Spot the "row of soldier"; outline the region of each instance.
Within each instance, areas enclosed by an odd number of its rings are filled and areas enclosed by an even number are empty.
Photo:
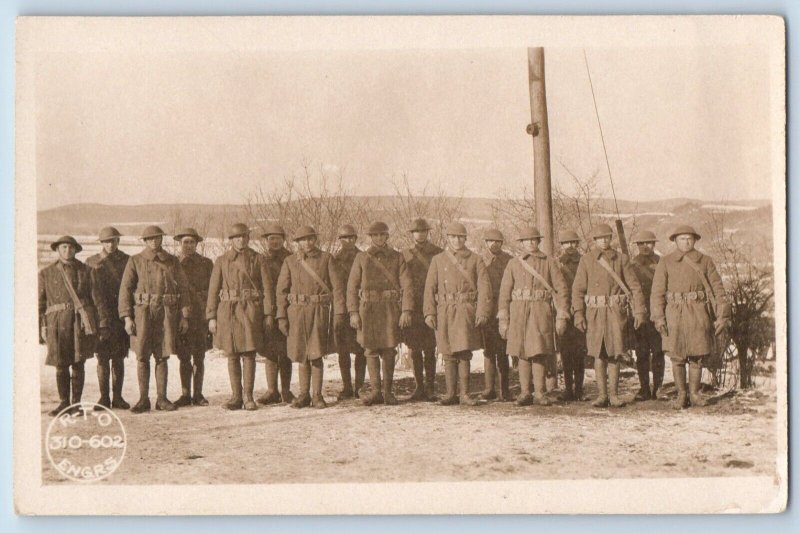
[[[669,237],[676,249],[661,259],[654,252],[656,235],[644,230],[633,237],[639,253],[632,259],[612,248],[613,231],[602,223],[590,234],[594,247],[583,256],[577,248],[580,240],[574,231],[559,232],[560,256],[552,260],[538,248],[543,237],[536,228],[526,228],[516,237],[524,252],[515,258],[503,251],[504,237],[496,228],[485,231],[486,252],[481,256],[466,248],[467,232],[462,223],[447,226],[445,250],[430,242],[428,222],[417,218],[409,229],[415,244],[399,253],[389,245],[389,229],[383,221],[372,224],[367,232],[372,244],[363,252],[356,247],[357,231],[348,224],[339,229],[339,250],[333,255],[318,248],[316,230],[307,226],[295,231],[296,254],[286,249],[284,228],[270,223],[261,236],[267,245],[263,255],[250,248],[250,228],[235,223],[226,234],[231,248],[213,263],[195,250],[203,238],[191,227],[175,232],[181,250],[177,257],[163,249],[164,231],[153,225],[142,232],[144,251],[130,257],[119,249],[120,232],[110,226],[99,232],[103,250],[83,263],[74,258],[82,246],[67,235],[50,244],[59,258],[39,272],[39,314],[42,340],[48,347],[46,364],[55,366],[59,403],[52,416],[81,401],[85,360],[96,354],[102,407],[130,408],[122,397],[124,362],[130,347],[136,355],[140,399],[130,410],[139,413],[150,410],[150,360],[155,360],[156,409],[171,411],[186,405],[208,406],[203,390],[205,352],[212,344],[226,354],[232,393],[224,408],[255,410],[258,404],[289,403],[294,407],[326,407],[322,393],[324,356],[338,351],[343,387],[338,399],[358,398],[368,371],[371,392],[361,398],[364,404],[397,404],[392,385],[398,344],[404,343],[409,350],[416,386],[410,401],[435,400],[436,353],[444,355],[446,391],[442,405],[478,403],[468,394],[472,351],[484,349],[485,388],[478,399],[509,401],[509,356],[516,358],[521,390],[517,405],[547,404],[545,378],[557,351],[561,354],[565,386],[561,401],[583,400],[584,355],[593,357],[598,393],[594,407],[625,405],[618,392],[620,364],[635,346],[640,387],[635,400],[656,398],[664,376],[664,351],[670,358],[677,391],[676,408],[705,405],[699,386],[704,361],[714,350],[715,337],[729,328],[730,314],[721,280],[712,260],[694,248],[701,236],[690,226],[679,226]],[[182,394],[174,404],[167,399],[168,357],[178,354]],[[256,354],[265,356],[267,392],[255,400]],[[295,398],[290,388],[293,362],[299,365],[299,394]],[[355,381],[350,373],[354,355]]]

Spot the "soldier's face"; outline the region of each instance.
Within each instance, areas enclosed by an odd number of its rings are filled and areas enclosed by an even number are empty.
[[[385,245],[388,239],[388,233],[378,233],[370,235],[371,240],[374,245],[381,247]]]
[[[162,247],[163,236],[157,236],[150,238],[144,240],[146,247],[152,250],[158,250]]]
[[[611,241],[611,236],[603,236],[594,239],[595,245],[601,250],[605,250],[609,249]]]
[[[101,243],[103,250],[107,253],[114,253],[118,249],[119,241],[118,237],[113,239],[107,240]]]
[[[428,240],[429,231],[428,230],[425,230],[421,231],[416,231],[412,232],[412,236],[415,242],[419,243],[423,243]]]
[[[538,251],[540,243],[540,239],[529,239],[521,241],[521,243],[523,248],[526,252],[531,253]]]
[[[487,247],[491,253],[498,253],[502,248],[503,241],[491,240],[486,240]]]
[[[561,243],[561,246],[562,250],[567,251],[573,250],[577,247],[577,243],[575,242],[563,242],[565,243]]]
[[[182,238],[180,242],[181,246],[181,250],[184,255],[191,255],[195,253],[198,242],[192,237],[187,237]]]
[[[248,246],[249,242],[249,238],[250,238],[248,234],[238,236],[234,237],[231,240],[233,247],[237,250],[242,250]]]
[[[638,252],[642,255],[651,255],[653,252],[655,244],[654,242],[641,242],[637,244]]]
[[[317,240],[317,236],[310,236],[299,240],[298,245],[301,251],[306,252],[310,252],[315,248]]]
[[[57,251],[60,259],[67,261],[71,260],[75,257],[76,253],[76,248],[73,244],[67,243],[62,243],[57,246]]]
[[[677,247],[680,251],[685,253],[694,249],[696,239],[694,235],[686,234],[678,235],[675,240]]]
[[[354,248],[357,238],[356,236],[344,236],[339,239],[342,249],[350,249]]]
[[[285,239],[282,235],[276,234],[272,234],[266,237],[268,249],[273,250],[278,250],[284,246]]]
[[[466,241],[466,236],[458,235],[448,235],[447,237],[449,245],[455,250],[460,250],[464,248]]]

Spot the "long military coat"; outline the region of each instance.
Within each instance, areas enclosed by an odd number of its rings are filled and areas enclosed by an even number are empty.
[[[657,254],[653,253],[646,255],[640,253],[631,260],[632,267],[640,283],[644,297],[648,313],[649,314],[650,301],[652,285],[657,264],[659,263],[660,258]],[[637,351],[637,357],[641,351],[645,353],[662,351],[662,341],[660,333],[657,331],[653,322],[648,320],[644,324],[640,329],[636,331]]]
[[[206,349],[206,340],[208,336],[208,328],[205,310],[208,298],[208,289],[214,262],[199,254],[195,253],[190,255],[179,254],[178,258],[189,283],[191,302],[191,308],[189,320],[189,332],[184,336],[179,337],[178,352],[181,356],[205,354]]]
[[[499,293],[498,316],[501,320],[509,320],[507,354],[524,358],[542,354],[552,354],[556,353],[555,340],[555,318],[568,319],[570,315],[569,308],[570,297],[567,284],[557,263],[551,260],[543,252],[539,251],[510,261],[504,273]],[[521,261],[525,262],[536,270],[556,292],[552,294],[542,283],[526,270]],[[557,310],[554,317],[553,306]]]
[[[701,292],[705,294],[706,289],[699,275],[685,262],[693,261],[704,274],[711,287],[716,304],[713,310],[716,316],[724,320],[730,320],[730,308],[721,278],[711,258],[696,250],[685,253],[676,250],[660,259],[655,271],[650,301],[651,309],[651,317],[654,322],[665,319],[669,335],[663,338],[663,348],[673,356],[678,357],[706,355],[712,353],[714,345],[714,325],[710,311],[710,305],[708,297],[680,298],[678,302],[674,297],[675,292],[681,294]]]
[[[102,341],[98,339],[96,349],[98,354],[108,357],[127,357],[130,346],[130,338],[124,328],[124,321],[120,319],[115,311],[118,306],[119,291],[123,273],[130,256],[119,249],[110,254],[104,251],[91,256],[86,260],[86,264],[96,270],[96,277],[106,308],[110,310],[106,322],[101,322],[100,327],[108,327],[109,338]]]
[[[412,312],[412,321],[410,327],[403,329],[401,333],[403,341],[411,350],[421,350],[433,352],[436,346],[435,332],[424,323],[423,306],[426,279],[433,257],[444,251],[439,247],[427,241],[421,245],[416,244],[401,251],[412,280],[412,289],[414,297],[414,308]]]
[[[570,318],[565,334],[559,337],[558,347],[563,357],[583,357],[583,354],[586,350],[586,337],[585,333],[577,329],[574,325],[574,320]],[[567,284],[570,296],[570,310],[572,313],[571,300],[572,289],[579,262],[581,258],[581,253],[575,248],[562,252],[558,260],[560,269]]]
[[[284,260],[291,255],[290,251],[283,246],[279,249],[274,251],[267,249],[264,254],[270,277],[273,309],[277,310],[276,296],[277,292],[277,283]],[[276,328],[268,333],[266,343],[266,353],[281,356],[287,355],[287,338]]]
[[[131,347],[140,359],[148,358],[152,353],[159,357],[166,357],[177,352],[180,316],[188,318],[191,310],[192,298],[187,278],[176,257],[161,249],[157,252],[148,248],[130,258],[126,265],[120,286],[119,301],[119,318],[132,317],[136,328],[136,335],[131,337]],[[165,303],[163,295],[167,295],[171,302]]]
[[[97,339],[96,335],[87,335],[82,319],[75,309],[61,272],[65,272],[81,303],[89,314],[95,328],[108,324],[110,310],[96,280],[96,271],[75,259],[69,262],[55,261],[38,272],[38,302],[39,324],[46,326],[47,357],[45,363],[51,366],[66,366],[92,357],[94,352]]]
[[[468,282],[448,257],[448,252],[443,252],[433,257],[426,281],[423,308],[424,316],[437,316],[436,338],[438,351],[444,354],[451,354],[462,351],[471,351],[484,347],[480,328],[475,326],[476,316],[490,317],[492,306],[491,286],[485,265],[480,256],[466,249],[451,252],[470,278]]]
[[[357,331],[350,326],[347,320],[341,327],[334,330],[334,337],[336,349],[339,353],[361,353],[364,349],[359,343],[357,337]],[[347,287],[350,272],[357,255],[362,251],[356,247],[348,249],[341,248],[333,255],[338,269],[340,273],[343,287]]]
[[[289,318],[289,335],[287,341],[288,356],[295,362],[304,362],[320,358],[333,352],[335,348],[333,341],[332,314],[345,314],[346,310],[343,284],[332,254],[316,249],[307,253],[300,251],[286,258],[283,264],[277,285],[277,319]],[[302,267],[301,261],[305,262],[325,284],[324,288]],[[319,302],[320,296],[329,302]]]
[[[629,330],[627,306],[630,305],[634,314],[644,321],[646,317],[646,309],[640,285],[632,268],[628,256],[611,249],[604,251],[594,249],[581,257],[572,289],[572,307],[575,314],[585,313],[587,325],[587,353],[594,357],[599,357],[604,344],[608,356],[624,355],[632,346],[632,339]],[[631,293],[633,301],[625,305],[614,304],[597,307],[587,306],[584,297],[606,297],[624,295],[623,290],[603,267],[597,261],[603,255],[616,274],[627,286]]]
[[[239,251],[232,248],[219,257],[215,261],[210,280],[206,310],[206,319],[217,319],[217,331],[214,341],[216,346],[227,354],[237,354],[254,351],[263,352],[266,345],[266,333],[264,327],[264,316],[274,315],[272,287],[268,268],[263,256],[250,248]]]
[[[495,254],[487,250],[482,255],[482,259],[486,267],[492,289],[492,301],[491,318],[488,324],[484,328],[486,345],[484,348],[486,355],[502,355],[507,353],[506,346],[506,341],[500,336],[499,332],[497,316],[498,310],[498,301],[502,279],[508,262],[512,259],[511,255],[501,250]]]
[[[367,350],[376,350],[386,348],[393,348],[401,342],[399,319],[402,311],[412,312],[414,303],[412,280],[402,254],[386,246],[379,247],[374,245],[357,255],[350,272],[347,287],[347,308],[349,313],[357,313],[361,316],[362,327],[357,333],[358,342]]]

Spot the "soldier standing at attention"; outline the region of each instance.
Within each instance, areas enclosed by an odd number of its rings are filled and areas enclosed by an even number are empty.
[[[338,354],[338,361],[344,389],[339,393],[337,400],[343,400],[359,396],[359,392],[364,383],[367,363],[364,353],[364,348],[358,343],[356,330],[348,323],[344,323],[341,328],[334,331],[335,343]],[[338,238],[340,245],[339,250],[333,255],[342,276],[342,286],[346,286],[354,262],[360,251],[356,246],[357,232],[352,225],[347,224],[340,227],[338,231]],[[352,382],[351,367],[351,354],[355,354],[355,388]]]
[[[287,354],[287,339],[278,329],[273,327],[267,334],[265,353],[265,367],[267,386],[265,394],[258,398],[258,403],[265,405],[274,404],[282,402],[289,404],[295,399],[291,391],[292,363]],[[270,291],[273,309],[277,310],[275,298],[277,281],[284,261],[292,253],[285,247],[285,229],[277,223],[270,223],[266,227],[262,237],[266,242],[265,258],[269,273],[270,284]],[[278,379],[280,375],[280,394],[278,390]]]
[[[441,401],[442,405],[477,405],[469,396],[470,361],[474,350],[483,348],[481,328],[489,322],[492,296],[491,285],[484,263],[480,257],[466,248],[467,231],[463,224],[452,222],[447,228],[448,248],[433,258],[426,280],[423,307],[426,324],[435,331],[438,350],[442,352],[445,363],[445,372],[447,396]]]
[[[487,270],[492,288],[492,308],[489,322],[484,328],[485,348],[484,346],[485,391],[479,396],[485,400],[494,400],[507,401],[511,400],[509,389],[509,358],[507,354],[506,342],[500,334],[497,316],[498,312],[497,304],[504,271],[512,256],[501,249],[505,239],[499,230],[493,228],[486,231],[484,238],[487,248],[482,258]],[[499,396],[496,391],[496,377],[498,370],[500,383]]]
[[[317,248],[317,231],[309,226],[303,226],[296,232],[295,239],[299,247],[298,251],[284,261],[277,285],[277,314],[279,329],[288,338],[287,349],[290,358],[299,364],[300,395],[292,402],[292,407],[301,408],[311,405],[316,408],[327,408],[322,393],[324,365],[323,357],[334,351],[332,329],[343,326],[346,321],[346,308],[341,276],[332,255]]]
[[[678,227],[669,237],[676,245],[676,249],[662,258],[655,271],[650,302],[653,322],[663,338],[664,348],[671,360],[673,373],[678,393],[674,408],[681,409],[687,407],[689,398],[693,407],[703,406],[707,403],[700,393],[703,360],[716,349],[716,337],[723,335],[730,326],[730,308],[721,278],[712,259],[693,248],[700,236],[692,227],[683,225]],[[687,361],[689,366],[689,396],[687,399],[686,368]]]
[[[539,248],[542,236],[537,228],[524,228],[518,238],[524,249],[523,255],[510,261],[503,275],[499,295],[498,313],[500,334],[508,340],[507,348],[510,355],[518,358],[521,393],[516,403],[521,407],[535,403],[530,391],[532,377],[534,382],[535,402],[539,405],[549,405],[545,392],[547,358],[556,351],[554,331],[560,336],[566,332],[569,316],[569,296],[567,284],[557,263],[546,256]],[[553,306],[557,310],[554,317]]]
[[[188,333],[192,298],[187,279],[177,258],[164,250],[161,245],[165,234],[158,226],[148,226],[142,233],[145,249],[129,259],[123,274],[119,296],[119,315],[125,322],[125,330],[131,337],[132,348],[137,355],[137,372],[139,385],[140,399],[130,410],[134,413],[142,413],[151,409],[149,397],[150,369],[150,356],[154,356],[156,363],[155,373],[157,390],[156,410],[174,411],[177,407],[167,399],[168,359],[171,354],[177,353],[177,335]]]
[[[208,402],[202,393],[204,377],[204,361],[209,331],[205,314],[205,309],[208,298],[208,288],[213,267],[212,261],[196,252],[197,246],[203,239],[194,228],[185,228],[177,231],[174,240],[180,243],[179,261],[189,283],[191,298],[191,312],[188,332],[178,337],[178,354],[182,392],[181,396],[174,402],[177,407],[192,405],[207,406]],[[195,384],[192,392],[192,383]]]
[[[583,387],[585,369],[586,337],[584,333],[576,328],[570,319],[565,333],[558,338],[564,374],[565,390],[558,398],[562,401],[584,400]],[[581,255],[577,247],[580,240],[576,232],[572,230],[564,230],[559,232],[559,240],[562,250],[559,260],[560,268],[568,287],[570,296]]]
[[[350,272],[347,287],[347,308],[350,314],[350,326],[357,331],[358,342],[364,347],[372,390],[370,395],[362,400],[365,405],[381,404],[394,405],[398,403],[393,393],[393,378],[397,346],[400,342],[400,329],[407,327],[411,322],[411,316],[414,303],[411,278],[401,254],[388,246],[388,226],[382,222],[375,222],[367,229],[373,245],[357,255]],[[381,361],[383,369],[383,389],[381,385]]]
[[[426,279],[432,259],[444,250],[429,241],[430,227],[426,220],[419,218],[413,221],[409,230],[414,241],[413,245],[402,252],[412,279],[412,288],[414,296],[414,305],[411,324],[408,328],[402,330],[403,341],[408,348],[412,360],[415,383],[415,389],[410,398],[411,401],[433,401],[437,399],[435,392],[436,358],[436,333],[426,325],[423,313],[423,303]]]
[[[256,367],[256,352],[263,353],[267,334],[274,326],[273,298],[269,272],[264,257],[249,247],[250,231],[246,224],[236,222],[229,230],[227,235],[232,247],[215,261],[210,281],[206,312],[209,330],[215,337],[215,345],[226,354],[232,398],[222,406],[229,410],[256,410],[257,406],[253,397]]]
[[[72,236],[62,236],[49,246],[59,255],[57,260],[38,272],[38,309],[41,341],[47,344],[47,356],[45,364],[56,367],[56,380],[59,399],[59,405],[48,413],[55,416],[70,405],[81,401],[85,378],[84,362],[93,356],[98,334],[105,340],[109,338],[110,311],[106,306],[106,300],[99,289],[95,271],[74,257],[82,248]]]
[[[657,393],[663,382],[665,364],[661,336],[652,322],[648,320],[643,326],[636,331],[636,359],[640,388],[634,398],[637,402],[652,399],[657,399]],[[632,241],[637,247],[638,253],[632,260],[632,267],[641,285],[646,305],[649,309],[652,284],[656,267],[660,258],[654,251],[655,244],[657,240],[655,234],[650,231],[640,231],[634,235]],[[652,391],[651,392],[649,375],[651,370],[653,375]]]
[[[124,363],[130,347],[130,339],[124,328],[124,321],[111,312],[108,317],[108,338],[98,340],[96,348],[97,354],[97,374],[100,391],[100,398],[97,403],[107,408],[129,409],[130,405],[122,397],[125,367]],[[117,229],[112,227],[105,227],[100,231],[99,240],[102,246],[101,252],[88,258],[86,263],[96,271],[100,291],[107,310],[116,310],[118,304],[119,290],[124,270],[130,256],[118,249],[121,235]]]
[[[586,332],[588,354],[594,358],[594,367],[599,393],[592,405],[596,407],[620,407],[626,404],[618,397],[618,385],[621,360],[630,348],[631,341],[628,328],[628,310],[632,307],[635,329],[639,329],[647,319],[645,303],[640,285],[632,268],[628,256],[617,252],[610,247],[613,233],[608,224],[599,224],[592,233],[595,248],[581,257],[572,288],[572,307],[574,311],[574,324],[580,330]]]

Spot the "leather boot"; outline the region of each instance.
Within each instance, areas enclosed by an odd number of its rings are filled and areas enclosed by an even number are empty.
[[[137,361],[137,378],[140,398],[136,404],[130,409],[132,413],[137,414],[150,411],[151,407],[149,396],[150,368],[150,363],[148,359],[144,361]]]
[[[326,408],[327,406],[322,393],[324,366],[324,362],[321,358],[313,361],[311,367],[311,373],[312,379],[311,384],[312,388],[311,403],[312,407],[319,409]]]
[[[242,393],[242,368],[240,356],[228,354],[227,359],[229,378],[232,394],[231,398],[223,404],[223,408],[229,410],[239,410],[243,408]]]
[[[510,371],[509,364],[509,359],[507,354],[501,354],[497,356],[497,367],[499,375],[500,389],[496,399],[502,402],[510,401],[512,400],[509,388],[509,375]]]
[[[548,392],[558,388],[557,360],[556,353],[547,355],[545,363],[546,374],[545,385],[546,383],[545,391]]]
[[[534,398],[534,402],[536,405],[549,406],[550,402],[546,396],[545,392],[546,388],[546,360],[541,356],[537,356],[532,362],[531,367],[535,393]]]
[[[458,360],[445,360],[445,370],[446,396],[440,401],[441,405],[455,405],[459,403],[459,399],[457,393],[457,384],[459,371],[458,366]]]
[[[595,357],[594,365],[595,377],[597,382],[598,392],[598,396],[596,400],[592,402],[592,406],[601,408],[609,405],[607,373],[608,366],[607,362],[599,357]]]
[[[703,396],[701,392],[702,364],[697,360],[690,360],[689,364],[688,375],[689,393],[691,405],[693,407],[702,407],[707,405],[707,401]]]
[[[634,401],[646,401],[650,399],[650,383],[649,376],[650,372],[649,357],[649,351],[641,350],[636,353],[636,360],[637,372],[640,385],[640,388],[634,397]]]
[[[281,399],[284,403],[288,404],[292,403],[295,398],[291,390],[291,381],[293,368],[292,367],[292,361],[285,355],[280,355],[278,362],[279,373],[280,377]]]
[[[84,362],[74,363],[71,367],[71,404],[80,404],[85,381],[85,371]],[[82,409],[78,406],[73,408],[73,412],[78,412]]]
[[[533,404],[533,398],[531,392],[532,368],[531,361],[520,357],[517,360],[517,364],[521,391],[519,396],[516,401],[516,406],[528,406]]]
[[[122,390],[124,382],[125,370],[125,362],[124,358],[115,358],[111,360],[112,386],[113,399],[111,404],[112,408],[126,409],[130,409],[130,404],[123,399]]]
[[[371,390],[369,394],[362,398],[362,403],[367,406],[384,403],[384,398],[382,393],[381,376],[381,363],[380,356],[372,356],[367,357],[367,367],[369,374]]]
[[[413,367],[413,371],[415,382],[415,389],[409,399],[412,402],[424,401],[427,399],[425,390],[424,369],[424,364],[423,353],[418,350],[411,350],[410,353]]]
[[[428,401],[438,401],[438,397],[436,393],[436,374],[437,358],[434,350],[423,352],[424,360],[426,396]]]
[[[677,396],[672,405],[673,409],[679,410],[688,407],[688,399],[686,377],[686,365],[672,362],[672,366],[673,376],[677,391]]]
[[[311,365],[309,361],[306,361],[298,364],[299,382],[299,396],[294,399],[291,405],[294,408],[304,408],[311,405],[310,389],[311,379]]]
[[[157,395],[156,410],[174,411],[178,408],[173,403],[168,400],[167,396],[168,370],[167,358],[162,359],[158,359],[156,363],[155,373],[157,389]]]
[[[70,405],[70,371],[68,366],[60,366],[56,368],[56,381],[59,398],[59,405],[47,413],[51,416],[56,416]]]
[[[337,396],[337,400],[341,401],[353,398],[354,396],[354,392],[352,383],[351,366],[351,357],[349,353],[340,353],[338,356],[338,361],[343,387],[342,391]]]
[[[609,405],[612,407],[622,407],[627,403],[618,396],[618,392],[620,369],[620,364],[618,361],[608,362],[608,385]]]
[[[179,372],[181,383],[181,395],[174,403],[175,407],[183,407],[191,405],[192,401],[191,393],[192,375],[191,355],[189,358],[180,360],[179,363]]]
[[[106,358],[101,359],[98,355],[97,366],[97,375],[100,392],[100,397],[97,402],[98,406],[94,406],[94,410],[99,411],[103,410],[100,406],[111,408],[110,385],[110,360]]]
[[[583,401],[589,399],[585,397],[583,387],[584,389],[585,360],[583,352],[578,352],[574,357],[573,363],[574,375],[574,395],[576,400]]]
[[[563,392],[558,397],[559,401],[568,402],[575,400],[574,389],[574,383],[573,379],[574,371],[572,361],[572,354],[562,352],[561,355],[564,378],[565,388]]]
[[[383,393],[385,405],[397,405],[398,401],[393,392],[393,379],[395,364],[395,354],[393,349],[389,353],[381,356],[383,368]],[[420,390],[425,391],[421,387]]]
[[[469,397],[470,360],[465,358],[458,360],[458,371],[459,377],[458,381],[459,389],[459,403],[463,406],[473,406],[478,405],[478,402]]]
[[[203,394],[204,372],[204,364],[205,354],[195,356],[193,371],[193,389],[192,404],[198,406],[208,406],[209,403]]]
[[[243,405],[244,409],[250,411],[257,410],[258,406],[254,400],[254,387],[256,368],[255,354],[253,353],[250,355],[246,355],[242,356],[243,395]]]
[[[656,400],[659,398],[658,393],[662,385],[665,369],[664,352],[654,352],[652,356],[652,361],[651,368],[653,375],[653,380],[651,398]]]
[[[362,353],[356,353],[354,363],[355,371],[354,394],[354,398],[359,398],[361,389],[363,388],[366,374],[367,363],[365,355]]]
[[[481,391],[480,398],[484,400],[493,400],[497,398],[495,387],[496,376],[497,372],[496,361],[496,356],[488,356],[484,355],[484,391]]]
[[[268,358],[265,362],[265,372],[267,384],[266,392],[258,398],[257,402],[263,405],[276,404],[281,402],[281,396],[278,390],[279,362]]]

